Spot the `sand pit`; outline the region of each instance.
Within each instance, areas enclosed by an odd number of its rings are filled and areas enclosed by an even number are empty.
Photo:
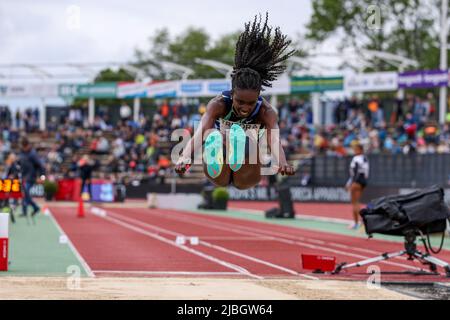
[[[331,299],[412,299],[407,296],[384,288],[368,290],[365,283],[357,282],[278,279],[257,280],[237,279],[209,279],[187,278],[110,278],[106,277],[90,278],[81,278],[79,283],[70,278],[42,277],[1,277],[0,295],[1,299],[86,299],[90,300],[101,299],[113,300],[122,299],[177,300],[216,300],[220,299],[227,300],[231,299],[260,300]]]

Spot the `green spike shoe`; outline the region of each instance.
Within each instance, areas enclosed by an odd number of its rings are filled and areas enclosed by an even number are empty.
[[[208,135],[204,144],[204,160],[206,164],[207,170],[208,175],[213,179],[218,177],[221,173],[223,165],[223,141],[222,134],[218,131],[214,131]]]
[[[231,170],[235,172],[239,170],[244,163],[245,159],[246,136],[245,132],[239,124],[233,124],[230,129],[229,138],[229,155],[228,159]]]

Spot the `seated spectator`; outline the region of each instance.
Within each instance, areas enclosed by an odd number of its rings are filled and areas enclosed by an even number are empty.
[[[109,152],[109,143],[107,139],[103,136],[102,136],[98,139],[96,147],[96,153],[99,154],[108,154]]]
[[[119,137],[118,137],[113,141],[112,148],[112,152],[114,156],[114,157],[118,158],[122,157],[125,153],[125,148],[123,139]]]

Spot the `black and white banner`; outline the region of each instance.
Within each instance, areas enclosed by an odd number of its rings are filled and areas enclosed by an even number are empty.
[[[340,187],[291,187],[291,196],[293,201],[311,202],[350,202],[350,195],[344,188]],[[257,187],[246,190],[239,190],[230,186],[229,191],[231,200],[261,200],[259,201],[277,200],[277,196],[274,188]]]

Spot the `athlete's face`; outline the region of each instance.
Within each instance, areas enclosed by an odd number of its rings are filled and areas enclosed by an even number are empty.
[[[259,96],[260,92],[255,90],[241,89],[234,89],[232,98],[233,100],[233,107],[237,115],[244,118],[250,116],[254,110],[256,106]]]

